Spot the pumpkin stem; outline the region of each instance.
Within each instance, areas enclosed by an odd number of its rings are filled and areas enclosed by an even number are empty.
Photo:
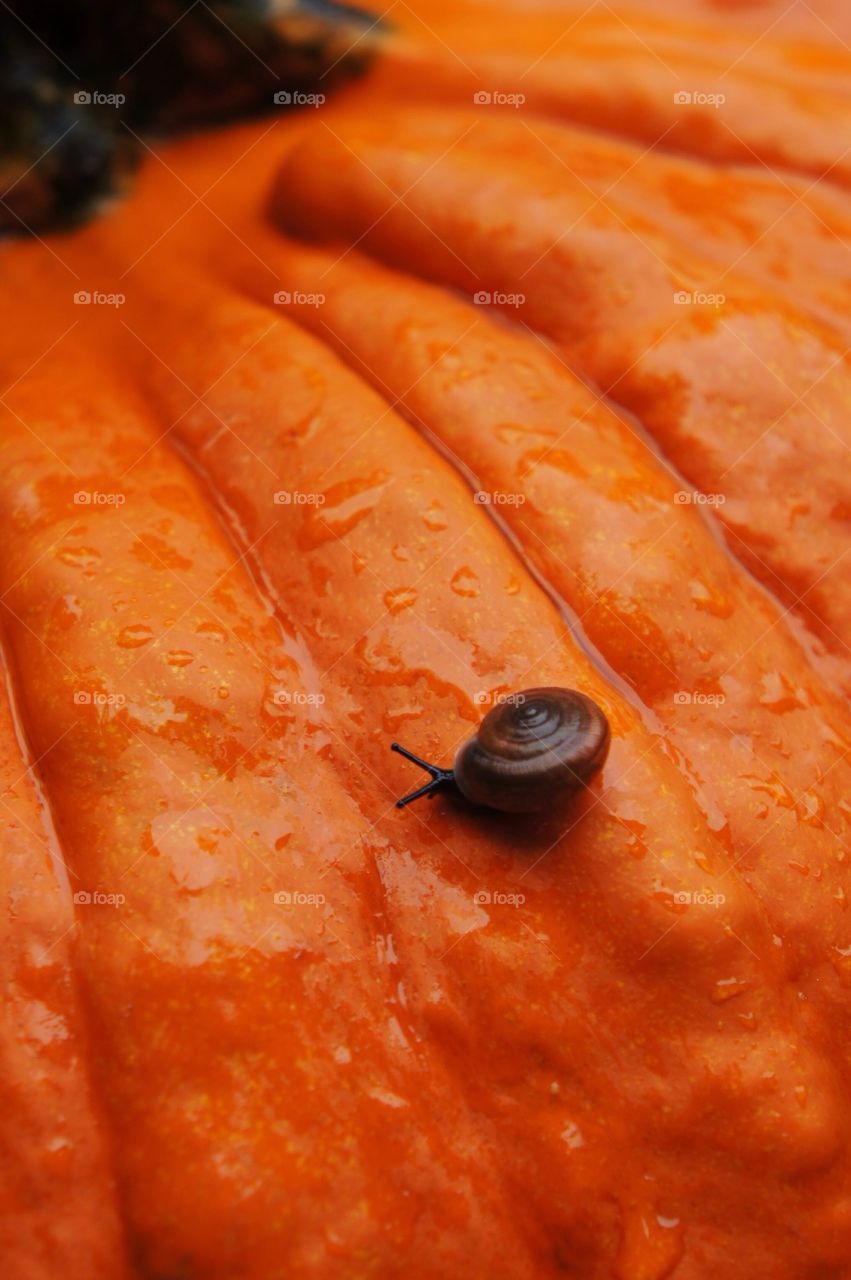
[[[454,772],[450,769],[445,769],[423,760],[399,744],[394,742],[390,749],[397,752],[431,774],[432,780],[416,790],[396,801],[396,807],[404,807],[416,799],[426,795],[430,797],[442,786],[454,781]]]

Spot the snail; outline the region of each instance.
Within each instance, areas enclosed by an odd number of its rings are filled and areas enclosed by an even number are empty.
[[[443,786],[454,785],[470,802],[512,814],[547,811],[555,801],[580,791],[602,765],[609,749],[610,733],[607,718],[594,701],[577,690],[555,687],[541,687],[520,692],[488,711],[475,734],[460,746],[451,770],[428,763],[394,741],[390,747],[432,775],[429,782],[395,802],[400,809],[421,796],[432,795]]]

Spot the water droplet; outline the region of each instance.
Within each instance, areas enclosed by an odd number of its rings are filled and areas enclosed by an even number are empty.
[[[718,1003],[722,1003],[743,993],[748,988],[748,983],[735,977],[730,977],[716,981],[712,996],[713,1002]]]
[[[422,714],[422,706],[416,703],[409,703],[398,707],[387,709],[382,717],[382,728],[385,733],[391,735],[397,734],[402,725],[407,722],[419,719]]]
[[[743,780],[749,782],[753,791],[766,794],[777,804],[785,808],[794,808],[794,798],[788,788],[776,774],[772,773],[768,778],[752,774],[743,776]]]
[[[450,582],[451,589],[460,596],[474,598],[480,594],[480,585],[478,577],[470,567],[465,565],[455,572]]]
[[[844,986],[851,986],[851,946],[843,948],[838,946],[833,946],[830,958],[837,975],[840,979]]]
[[[125,627],[117,635],[117,645],[128,649],[139,647],[148,643],[153,639],[153,633],[150,627],[143,624],[136,624]]]
[[[159,571],[170,571],[190,570],[193,562],[183,555],[165,539],[150,532],[135,541],[130,550],[140,561],[150,568]],[[169,520],[167,526],[172,525]]]
[[[448,520],[445,518],[442,505],[435,499],[422,515],[423,522],[430,531],[440,531],[448,528]]]
[[[190,665],[194,660],[194,656],[190,651],[184,650],[170,650],[166,656],[166,662],[173,667],[184,667]]]
[[[679,1219],[660,1215],[655,1206],[648,1205],[644,1208],[623,1205],[623,1233],[614,1273],[621,1280],[663,1280],[672,1274],[683,1254],[683,1229]]]
[[[322,501],[305,506],[304,522],[297,535],[300,546],[307,549],[314,549],[334,539],[341,538],[360,522],[371,514],[379,500],[388,478],[386,471],[379,470],[367,477],[355,478],[333,485],[321,495]]]
[[[585,1145],[584,1139],[578,1127],[574,1122],[569,1122],[562,1131],[561,1136],[566,1145],[571,1149],[578,1149]]]
[[[823,828],[824,803],[820,796],[811,791],[807,791],[799,796],[795,811],[802,821],[819,829]]]
[[[572,477],[585,478],[589,474],[576,456],[565,449],[542,445],[526,452],[519,461],[518,468],[518,473],[521,477],[525,477],[536,467],[542,465],[550,467]]]
[[[402,660],[398,653],[385,643],[380,643],[372,648],[365,636],[355,645],[355,651],[357,655],[369,669],[379,675],[386,676],[391,675],[401,679],[405,670]]]
[[[387,1090],[377,1087],[367,1090],[367,1096],[391,1108],[403,1108],[409,1105],[407,1101],[399,1096]]]
[[[626,847],[626,852],[635,859],[640,860],[646,856],[647,852],[646,842],[643,837],[646,830],[646,825],[635,819],[618,818],[619,823],[627,830],[629,837]]]
[[[224,642],[227,637],[227,633],[224,627],[214,622],[206,621],[199,624],[196,628],[196,634],[202,635],[220,643]]]
[[[278,441],[286,448],[310,438],[321,423],[321,418],[312,407],[311,410],[300,417],[286,422],[278,432]]]
[[[57,599],[51,611],[51,623],[63,630],[67,630],[73,627],[77,620],[81,617],[82,611],[77,597],[73,595],[64,595]]]
[[[520,443],[526,437],[528,429],[522,425],[508,422],[497,424],[493,429],[494,433],[499,440],[508,445],[514,445]]]
[[[411,587],[403,587],[386,592],[383,597],[386,608],[392,614],[396,614],[414,605],[418,597],[415,589]]]
[[[652,896],[668,911],[676,915],[681,915],[688,910],[688,903],[683,901],[683,895],[663,887],[657,880]]]
[[[100,552],[95,548],[81,546],[77,547],[61,547],[57,552],[57,557],[64,563],[76,568],[85,569],[91,569],[96,566],[102,557]]]
[[[229,685],[223,684],[218,687],[217,692],[217,696],[221,699],[227,699],[229,696]]]
[[[762,692],[758,699],[759,703],[774,712],[780,714],[808,706],[808,701],[804,693],[795,689],[786,676],[780,672],[766,673],[762,678]]]
[[[731,600],[722,594],[715,588],[706,584],[699,580],[692,580],[690,584],[691,597],[697,608],[723,619],[729,618],[733,612],[733,605]]]

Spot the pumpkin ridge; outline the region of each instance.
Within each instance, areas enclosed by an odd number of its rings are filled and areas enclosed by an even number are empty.
[[[369,1152],[371,1143],[386,1146],[387,1138],[378,1131],[367,1107],[353,1117],[341,1097],[341,1119],[346,1120],[334,1142],[323,1128],[310,1129],[313,1113],[308,1102],[315,1073],[338,1076],[339,1065],[323,1056],[325,1045],[322,1036],[313,1049],[302,1048],[309,1060],[291,1065],[289,1043],[277,1043],[274,994],[278,991],[277,1008],[288,1008],[315,966],[309,947],[302,962],[297,949],[293,953],[289,991],[283,981],[288,971],[267,971],[277,953],[280,965],[287,951],[272,949],[267,958],[227,964],[227,929],[238,924],[241,910],[262,911],[273,928],[294,932],[288,915],[271,902],[274,890],[300,887],[259,883],[256,873],[249,878],[252,859],[243,845],[234,845],[243,880],[242,899],[229,906],[224,885],[216,934],[219,941],[202,966],[192,959],[192,946],[202,946],[203,935],[194,940],[185,936],[187,914],[200,910],[199,925],[203,920],[204,895],[216,893],[216,878],[204,885],[205,867],[224,856],[227,831],[216,832],[214,813],[195,810],[195,819],[181,818],[178,823],[158,818],[155,796],[170,793],[169,773],[160,769],[156,785],[143,788],[140,814],[133,817],[130,846],[134,869],[127,892],[131,910],[143,894],[141,873],[157,876],[165,862],[185,881],[175,901],[166,895],[161,912],[154,910],[151,920],[130,915],[130,929],[123,931],[113,917],[83,916],[88,946],[98,958],[96,971],[87,966],[87,981],[94,987],[99,1016],[102,1069],[106,1073],[113,1124],[120,1134],[115,1148],[121,1153],[123,1192],[130,1226],[142,1268],[155,1274],[174,1264],[174,1259],[189,1256],[200,1275],[232,1274],[228,1251],[234,1245],[232,1208],[216,1211],[225,1238],[217,1236],[215,1222],[196,1222],[192,1212],[183,1213],[179,1222],[171,1210],[177,1185],[170,1173],[173,1160],[180,1171],[180,1194],[194,1205],[199,1181],[210,1196],[227,1198],[227,1185],[220,1184],[216,1166],[238,1157],[239,1141],[246,1141],[244,1111],[251,1115],[250,1097],[267,1094],[267,1106],[279,1105],[283,1079],[290,1094],[299,1098],[277,1113],[282,1135],[256,1139],[257,1158],[266,1171],[262,1184],[262,1201],[266,1206],[265,1228],[261,1229],[253,1214],[263,1212],[262,1206],[240,1208],[240,1214],[248,1214],[244,1233],[236,1233],[241,1260],[249,1240],[254,1251],[252,1265],[264,1276],[279,1255],[281,1238],[291,1238],[292,1265],[306,1275],[320,1274],[306,1253],[313,1214],[326,1212],[330,1204],[341,1202],[340,1225],[357,1241],[367,1229],[358,1222],[358,1196],[350,1180],[358,1175],[344,1156],[351,1128]],[[42,414],[41,431],[48,441],[47,450],[33,445],[19,423],[12,422],[4,434],[5,471],[0,483],[4,496],[2,521],[18,512],[19,558],[30,533],[45,536],[38,521],[68,512],[75,479],[57,481],[51,448],[71,462],[85,455],[86,443],[75,438],[72,425],[57,415],[47,424]],[[184,538],[192,531],[186,521],[198,504],[183,467],[160,446],[148,449],[159,433],[131,429],[125,407],[119,427],[110,427],[109,379],[104,375],[99,378],[97,398],[87,389],[83,402],[101,418],[102,442],[107,453],[110,429],[121,466],[136,460],[132,483],[127,482],[127,516],[134,528],[120,531],[125,540],[150,518],[143,513],[154,509],[159,523],[183,520]],[[330,958],[343,950],[328,934],[328,978],[335,992],[335,1010],[313,1009],[310,1022],[317,1034],[317,1020],[330,1038],[334,1032],[334,1022],[373,998],[374,974],[385,987],[384,974],[369,963],[367,942],[357,943],[357,930],[350,938],[356,955],[364,966],[363,976],[347,978],[347,965],[337,960],[334,974],[330,972]],[[58,810],[82,871],[83,853],[112,853],[109,839],[85,841],[79,830],[93,819],[90,811],[78,812],[73,800],[87,781],[78,767],[89,758],[78,737],[74,744],[77,773],[62,784],[63,761],[51,759],[48,780],[54,805]],[[135,749],[145,764],[153,757],[137,741],[148,730],[152,709],[161,720],[163,712],[147,706],[134,690],[127,689],[128,710],[118,712],[118,725],[101,724],[93,704],[86,704],[88,741],[100,771],[111,755],[104,733],[123,732],[122,715],[132,715],[135,731],[124,733],[119,760]],[[463,1142],[452,1152],[440,1138],[433,1144],[428,1165],[410,1148],[418,1144],[417,1132],[405,1129],[397,1136],[396,1153],[431,1186],[436,1202],[447,1197],[448,1168],[472,1170],[471,1156],[464,1154]],[[251,828],[259,823],[265,840],[283,805],[285,813],[290,800],[271,800],[266,777],[277,777],[272,758],[234,776],[232,783],[248,789],[252,807],[238,828],[244,840],[252,841]],[[393,1077],[408,1078],[405,1048],[380,1049],[374,1032],[353,1018],[346,1033],[360,1045],[372,1044],[367,1056],[374,1086],[384,1081],[384,1093],[390,1095]],[[83,523],[101,527],[102,534],[91,531],[92,548],[103,537],[103,550],[116,558],[148,587],[149,607],[158,599],[154,586],[156,577],[169,577],[167,568],[154,569],[148,560],[124,560],[121,540],[107,523],[113,513],[100,510]],[[23,626],[13,617],[17,632],[16,657],[24,669],[22,687],[33,706],[28,713],[39,735],[47,733],[53,704],[42,701],[47,679],[33,674]],[[342,797],[335,780],[333,790],[323,783],[321,795],[325,813],[313,839],[316,853],[330,859],[339,842],[342,846],[349,821],[340,812]],[[10,563],[4,565],[6,586],[13,585],[12,605],[33,629],[41,629],[43,616],[37,593],[38,580],[49,571],[44,557],[39,568],[16,584],[17,569]],[[215,612],[208,622],[222,630],[215,613],[231,618],[238,634],[251,615],[253,595],[235,584],[216,587]],[[43,372],[66,386],[66,407],[77,375],[86,386],[87,358],[81,351],[65,345],[58,354],[46,361]],[[333,872],[336,893],[329,882],[322,886],[334,911],[333,930],[340,933],[348,915],[360,922],[364,912],[351,895],[344,895],[345,877]],[[298,1174],[292,1186],[287,1163],[298,1160],[298,1145],[307,1142],[309,1133],[318,1153],[312,1177],[322,1185],[311,1197],[303,1190],[304,1172]],[[428,1097],[439,1108],[443,1086],[440,1074],[417,1071],[407,1086],[414,1096]],[[282,796],[290,795],[309,810],[320,802],[310,799],[326,771],[320,763],[303,775],[299,796],[293,793],[282,778]],[[27,492],[16,488],[22,473],[43,486],[38,508],[23,521],[18,499]],[[180,682],[185,683],[201,659],[191,664],[164,668],[173,674],[156,679],[160,700]],[[372,1161],[361,1170],[379,1200],[392,1175]],[[134,670],[140,679],[147,668],[137,655],[151,650],[135,643],[118,665],[125,675]],[[152,956],[133,934],[140,934],[155,951],[176,949],[168,972],[151,969]],[[125,983],[135,998],[129,1043],[122,1039],[124,1024],[120,1011],[126,998]],[[205,751],[206,723],[201,722],[185,737],[189,749]],[[236,677],[257,690],[256,659],[249,656],[248,665],[237,668]],[[204,631],[203,649],[213,661],[221,643],[212,631]],[[304,719],[296,701],[279,708],[284,722]],[[479,1213],[489,1204],[486,1171],[478,1177]],[[179,1024],[192,1017],[193,1039],[182,1044],[174,1020]],[[109,611],[109,600],[90,587],[85,610],[98,604]],[[232,1007],[242,983],[251,995],[244,1012]],[[401,1202],[389,1215],[404,1236],[405,1205]],[[203,848],[192,854],[197,823],[206,823]],[[248,1063],[255,1062],[255,1086],[241,1097],[249,1082],[242,1078]],[[258,648],[268,627],[265,613],[257,607]],[[172,734],[158,741],[159,754],[179,749]],[[300,735],[290,731],[276,742],[310,740],[310,733],[303,727]],[[59,560],[64,576],[81,573],[78,564]],[[217,573],[233,559],[217,551],[213,561]],[[125,804],[133,794],[132,777],[124,766]],[[139,1093],[133,1080],[139,1070],[146,1075],[146,1088]],[[457,1117],[460,1134],[466,1131],[474,1148],[474,1135],[462,1117]],[[115,911],[115,907],[80,906],[79,912]],[[66,643],[62,630],[49,637],[54,647]],[[97,949],[98,934],[106,929],[109,947]],[[188,540],[194,557],[200,554],[197,534]],[[119,844],[128,839],[125,820],[121,818]],[[323,823],[330,824],[331,839],[319,838]],[[109,992],[119,998],[114,1009],[103,999]],[[243,940],[251,946],[257,931],[251,927]],[[301,847],[297,832],[284,847]],[[207,801],[227,812],[228,800]],[[360,823],[352,819],[351,838],[360,833]],[[114,622],[104,627],[109,638],[117,634]],[[211,1073],[204,1093],[199,1077]],[[178,960],[187,946],[190,953],[182,966]],[[371,1107],[382,1108],[390,1104],[376,1100]],[[196,1058],[197,1043],[202,1043],[205,1051]],[[109,806],[101,799],[101,811],[106,815]],[[212,727],[217,736],[221,731],[218,720]],[[209,1023],[204,1016],[207,1005],[212,1018]],[[293,663],[283,662],[284,676]],[[351,801],[345,800],[345,810],[351,813]],[[212,1115],[204,1109],[216,1102]],[[228,1113],[229,1100],[233,1100],[233,1113]],[[291,1203],[283,1209],[282,1196]],[[225,1047],[217,1048],[221,1035]],[[370,1249],[379,1247],[371,1238]],[[300,747],[297,758],[305,758]]]
[[[417,430],[474,490],[477,482],[474,470],[412,407],[413,402],[398,386],[393,389],[357,351],[358,334],[351,332],[346,342],[307,306],[293,305],[290,317],[300,328],[330,344],[345,365],[370,384],[389,402],[396,413]],[[797,625],[783,605],[779,594],[757,576],[710,520],[706,531],[735,572],[772,610],[783,610],[785,627],[794,631],[795,640],[822,677],[825,688],[841,694],[851,684],[851,669],[841,656],[825,654],[803,620]],[[530,558],[523,540],[490,503],[484,509],[519,557],[524,567],[560,611],[583,648],[609,683],[617,686],[621,695],[631,701],[649,722],[653,715],[648,705],[611,665],[588,635],[577,611],[568,603],[567,598]],[[541,345],[594,400],[627,427],[640,446],[644,446],[663,475],[685,484],[685,478],[659,449],[658,444],[636,416],[605,393],[539,335],[534,335]],[[324,251],[297,241],[271,242],[266,227],[255,230],[255,244],[260,238],[267,256],[280,259],[281,269],[289,278],[313,287],[318,283],[310,262]],[[354,251],[353,256],[360,266],[381,273],[400,288],[422,288],[422,297],[441,297],[454,302],[453,296],[431,281],[404,276]],[[270,304],[260,280],[260,273],[245,269],[250,283],[237,287],[227,271],[221,279],[234,290],[234,295],[269,308]],[[557,453],[552,445],[540,446],[539,461]],[[646,649],[647,645],[639,634],[633,631],[632,638]],[[763,565],[770,579],[782,586],[776,575]],[[651,491],[658,487],[658,476],[651,484]],[[670,665],[663,663],[669,675],[674,676]],[[657,642],[662,649],[665,641],[660,637]],[[322,284],[328,284],[323,272]]]
[[[851,726],[827,688],[814,681],[794,638],[778,633],[779,605],[770,611],[749,587],[747,576],[723,545],[717,552],[691,507],[676,506],[672,482],[664,476],[647,477],[646,466],[639,488],[651,513],[656,493],[677,519],[671,529],[684,576],[689,563],[703,567],[690,644],[681,638],[689,620],[672,612],[679,572],[660,569],[660,582],[649,576],[635,592],[636,614],[651,589],[660,593],[657,634],[671,637],[661,676],[634,658],[638,635],[627,622],[622,640],[612,626],[612,605],[604,601],[597,634],[598,670],[611,661],[616,679],[639,676],[647,720],[661,731],[673,730],[682,771],[687,772],[708,820],[724,839],[726,860],[745,858],[778,933],[795,935],[789,964],[800,968],[799,945],[814,975],[834,947],[844,945],[844,868],[835,861],[835,842],[847,849],[848,827],[840,805],[847,789]],[[328,255],[288,245],[281,258],[281,275],[309,294],[321,278],[326,294],[321,321],[311,307],[298,308],[296,319],[336,347],[341,358],[371,371],[383,394],[408,399],[411,424],[426,423],[464,470],[497,495],[519,488],[529,505],[505,507],[507,522],[532,560],[546,547],[538,564],[543,580],[564,596],[573,615],[584,620],[596,597],[590,592],[577,594],[574,547],[587,545],[593,561],[596,554],[593,523],[587,533],[576,526],[576,509],[600,519],[607,493],[617,494],[620,470],[636,466],[640,447],[613,415],[600,411],[591,431],[605,431],[610,442],[598,452],[607,469],[603,484],[583,473],[564,494],[564,472],[537,498],[525,479],[516,483],[516,462],[490,428],[490,405],[513,406],[517,435],[526,410],[548,422],[548,408],[571,404],[570,376],[554,362],[539,370],[534,346],[482,317],[471,336],[468,307],[435,289],[364,261],[329,268]],[[703,742],[716,740],[720,754],[742,733],[754,733],[753,760],[743,774],[705,778]],[[848,1000],[842,986],[827,982],[827,1016],[848,1018]],[[743,667],[724,693],[710,662],[723,674],[730,649],[744,653]],[[818,870],[819,879],[802,891],[799,872],[790,867],[787,846],[791,833],[799,865]],[[661,539],[653,523],[646,529],[636,520],[629,543],[654,549]],[[805,733],[821,744],[806,761],[792,761]],[[581,423],[592,398],[574,379],[577,421]],[[614,505],[604,524],[610,539],[618,518]],[[587,438],[582,451],[590,466],[595,441]],[[742,630],[740,643],[730,638],[731,617]],[[822,786],[812,785],[812,774],[825,777]],[[620,561],[612,576],[629,572]],[[433,360],[435,347],[450,354]]]
[[[554,338],[655,437],[670,460],[700,488],[725,500],[717,512],[755,575],[784,584],[784,603],[825,622],[820,633],[827,646],[844,648],[851,610],[848,578],[838,563],[848,538],[840,510],[848,427],[843,407],[848,381],[835,340],[813,323],[792,315],[776,296],[765,298],[738,281],[722,312],[708,305],[677,306],[677,290],[701,284],[702,263],[679,246],[669,267],[670,249],[626,234],[620,219],[594,210],[592,225],[563,238],[558,208],[570,223],[587,210],[588,196],[581,188],[572,195],[564,170],[549,154],[504,168],[501,143],[529,139],[521,125],[432,110],[396,116],[391,133],[371,120],[348,121],[344,130],[300,144],[283,164],[272,206],[282,227],[313,239],[355,239],[385,262],[468,292],[502,290],[509,301],[499,309],[515,315],[511,299],[521,297],[524,322]],[[812,383],[814,429],[797,399]],[[807,502],[797,500],[802,465],[810,477]],[[758,447],[770,429],[784,448]],[[783,461],[793,444],[799,455],[794,471]],[[695,452],[712,465],[697,472],[690,461]],[[769,366],[796,380],[788,391]],[[746,408],[740,394],[745,381],[753,393]],[[412,187],[403,204],[392,193]]]
[[[346,447],[350,437],[357,438],[361,422],[387,415],[380,397],[367,396],[361,382],[298,329],[282,320],[263,343],[251,345],[251,335],[262,328],[262,311],[255,306],[236,305],[233,295],[206,287],[199,278],[191,291],[193,304],[204,308],[208,339],[201,350],[191,339],[191,331],[179,320],[177,330],[170,335],[169,358],[183,380],[201,385],[215,384],[207,410],[184,415],[180,429],[191,450],[204,453],[206,467],[214,468],[214,480],[230,500],[238,500],[242,524],[251,538],[265,518],[259,458],[288,457],[288,482],[310,493],[328,460],[353,455]],[[371,650],[355,661],[346,639],[360,632],[360,597],[365,591],[381,592],[387,579],[370,588],[373,577],[363,569],[362,585],[343,611],[334,607],[335,594],[323,597],[322,627],[307,625],[305,633],[318,653],[345,654],[344,667],[360,674],[348,678],[347,687],[354,690],[358,682],[370,688],[371,719],[378,729],[382,707],[391,706],[382,681],[372,684],[363,662],[381,659],[391,673],[397,663],[400,691],[406,688],[404,678],[409,659],[395,660],[393,647],[405,645],[407,611],[387,624],[387,641],[373,640]],[[381,578],[387,570],[388,547],[371,539],[368,530],[394,528],[399,524],[390,505],[393,495],[407,492],[411,468],[442,469],[442,463],[424,446],[415,448],[407,427],[392,423],[396,484],[381,489],[382,516],[359,523],[354,531],[321,544],[311,543],[306,554],[311,561],[324,557],[338,569],[364,558]],[[313,565],[287,559],[283,549],[297,538],[298,522],[304,518],[291,503],[281,511],[281,527],[259,545],[259,555],[286,600],[301,602],[304,609],[314,608],[300,575],[310,573]],[[300,371],[307,367],[315,371],[325,389],[325,400],[316,410],[321,423],[306,444],[295,443],[287,428],[287,417],[301,417]],[[825,1112],[800,1149],[800,1157],[815,1170],[826,1157],[823,1143],[824,1125],[834,1123],[834,1112]],[[377,425],[358,445],[357,468],[369,470],[388,451]],[[154,366],[148,373],[162,398],[162,409],[170,418],[179,413],[183,403],[174,381],[158,375]],[[471,1052],[470,1036],[454,1014],[444,1030],[445,1011],[439,1022],[441,1042],[449,1046],[460,1037],[452,1055]],[[380,769],[374,736],[356,726],[352,738],[376,775]],[[689,940],[701,927],[696,920],[685,933],[672,932],[670,944],[678,957],[689,955],[691,964],[697,959]],[[447,754],[428,727],[426,715],[434,716],[439,709],[423,707],[421,733],[427,751],[442,760]],[[813,1072],[812,1085],[817,1095],[834,1090],[808,1054],[806,1072]],[[241,444],[215,428],[216,417],[232,420],[239,415]],[[240,350],[248,350],[237,371],[227,372],[228,354],[238,332]],[[448,512],[456,506],[456,499],[448,501],[447,490],[455,493],[460,482],[450,473],[442,482],[443,502]],[[740,900],[738,887],[736,901],[750,919],[752,894],[744,890]],[[439,837],[445,840],[446,824],[437,808],[431,817]],[[404,897],[396,903],[397,914],[415,886],[403,877],[400,886]],[[153,325],[162,312],[153,301],[145,324]],[[440,853],[440,839],[436,848],[423,847],[422,855],[432,862]],[[412,916],[408,943],[412,955],[417,937]],[[407,832],[411,844],[419,844],[420,824]],[[474,828],[464,823],[464,842],[476,840]],[[323,483],[340,483],[340,472],[335,468]],[[250,396],[251,412],[239,414],[246,397]],[[378,785],[361,775],[360,787],[369,788]],[[684,809],[694,803],[678,790]],[[685,1110],[674,1125],[687,1124]],[[588,875],[590,869],[583,863],[577,874]],[[577,883],[571,878],[570,893],[577,893]],[[411,458],[403,470],[402,458],[410,454]],[[487,1023],[492,1029],[495,1023],[492,1011]],[[660,899],[673,892],[660,888]],[[737,934],[743,926],[741,918],[734,927]],[[383,786],[379,790],[379,801],[387,794]],[[499,535],[487,533],[488,544]],[[535,632],[535,627],[526,623],[526,632]],[[604,698],[611,710],[611,694]],[[461,816],[454,814],[456,828]],[[571,874],[565,864],[562,874]],[[480,1071],[480,1089],[485,1085]],[[389,859],[388,871],[396,864]],[[576,845],[572,857],[580,855]],[[399,927],[404,931],[404,914]],[[491,951],[489,963],[496,962]],[[666,961],[660,957],[663,972]],[[380,553],[380,564],[373,558]],[[755,1077],[748,1089],[756,1086]]]
[[[2,1171],[5,1260],[11,1271],[29,1274],[30,1265],[46,1276],[54,1258],[73,1251],[94,1280],[116,1280],[127,1275],[123,1229],[117,1215],[112,1158],[101,1107],[94,1098],[90,1043],[83,1004],[72,964],[74,922],[68,883],[56,869],[56,835],[45,816],[46,797],[40,795],[14,700],[14,688],[4,644],[0,648],[0,785],[4,827],[0,884],[11,905],[3,933],[4,1017],[0,1030],[0,1046],[8,1104],[2,1120]],[[51,1207],[47,1226],[39,1217],[46,1202]],[[63,1043],[73,1039],[74,1054],[62,1054]]]
[[[408,92],[415,73],[427,68],[429,90],[420,97],[458,102],[470,97],[483,83],[520,85],[525,95],[524,110],[653,149],[719,163],[756,164],[782,175],[781,182],[799,174],[810,180],[827,176],[846,187],[851,183],[851,169],[841,140],[848,117],[848,47],[837,27],[845,16],[833,11],[828,23],[806,11],[784,9],[777,17],[802,21],[803,30],[780,34],[757,25],[745,68],[737,38],[746,37],[747,26],[731,27],[729,8],[714,23],[704,10],[697,14],[649,14],[636,9],[622,28],[590,9],[571,18],[570,41],[563,40],[563,19],[553,10],[532,17],[520,2],[500,5],[485,39],[469,3],[452,6],[430,5],[428,33],[413,21],[409,22],[421,42],[425,34],[433,37],[426,52],[396,51],[400,64],[376,68],[392,92],[399,80]],[[675,110],[674,95],[686,83],[725,93],[734,104],[735,129],[725,127],[713,102],[692,106],[685,118]],[[664,51],[664,66],[656,63],[648,75],[647,49],[659,41]],[[447,47],[462,53],[464,66],[447,53]],[[804,47],[816,66],[814,71],[802,55]],[[790,88],[790,66],[795,67],[795,89]],[[825,85],[828,65],[835,73]]]

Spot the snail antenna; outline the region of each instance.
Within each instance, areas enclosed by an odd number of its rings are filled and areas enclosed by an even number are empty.
[[[452,769],[445,769],[423,760],[399,744],[395,742],[391,744],[391,749],[417,765],[431,775],[431,781],[396,801],[396,807],[402,808],[419,798],[423,796],[431,796],[442,786],[454,782],[454,773]]]

